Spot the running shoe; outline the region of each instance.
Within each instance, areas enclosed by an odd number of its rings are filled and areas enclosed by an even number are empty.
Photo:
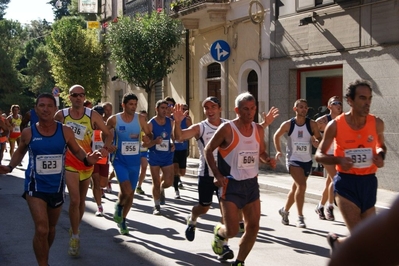
[[[195,237],[195,233],[196,225],[192,224],[190,224],[191,216],[188,216],[187,219],[187,227],[185,233],[186,239],[189,241],[193,241]]]
[[[329,221],[334,221],[335,219],[335,217],[333,213],[334,209],[334,207],[333,206],[329,206],[326,210],[327,216],[326,214],[326,219]]]
[[[99,209],[98,210],[95,214],[95,216],[99,217],[103,217],[103,207],[101,206],[97,208]]]
[[[119,224],[120,223],[121,223],[123,219],[122,214],[123,207],[121,206],[117,203],[115,204],[114,221]]]
[[[173,198],[177,199],[181,199],[179,191],[176,191],[175,197]]]
[[[223,245],[224,243],[222,239],[221,240],[217,233],[220,228],[223,225],[219,223],[214,227],[214,239],[213,239],[211,244],[212,246],[212,248],[215,254],[219,255],[223,254]]]
[[[239,222],[239,231],[240,233],[244,233],[245,231],[245,225],[243,221]]]
[[[289,212],[287,212],[283,209],[285,208],[283,206],[279,211],[279,213],[282,217],[282,221],[281,219],[282,224],[287,225],[289,224],[289,218],[288,220]]]
[[[145,193],[142,189],[141,187],[137,187],[136,189],[136,193],[141,195],[145,195]]]
[[[218,260],[224,261],[234,258],[234,252],[230,249],[228,245],[224,245],[223,248],[222,254],[221,254],[218,256]]]
[[[297,227],[300,228],[306,228],[306,225],[304,221],[304,216],[298,216]]]
[[[153,210],[153,214],[156,215],[161,215],[160,209],[160,205],[155,205]]]
[[[181,181],[180,181],[178,185],[179,190],[180,189],[184,189],[184,187]]]
[[[160,205],[165,205],[165,193],[164,188],[161,187],[160,200]]]
[[[70,256],[78,256],[79,254],[79,250],[80,242],[79,238],[75,238],[71,237],[69,242],[69,246],[68,253]]]
[[[126,222],[124,221],[120,222],[122,223],[118,223],[118,227],[120,228],[120,233],[123,235],[127,235],[129,234],[129,230],[126,225]]]
[[[326,217],[324,213],[324,207],[319,207],[317,206],[315,210],[316,214],[318,214],[320,220],[326,220]]]

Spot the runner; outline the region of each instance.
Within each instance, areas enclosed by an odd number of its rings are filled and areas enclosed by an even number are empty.
[[[245,231],[240,240],[239,251],[236,260],[232,265],[244,265],[245,260],[252,248],[255,242],[259,228],[260,212],[260,198],[259,186],[257,177],[259,170],[259,160],[273,168],[275,168],[276,164],[275,160],[268,155],[265,149],[265,144],[263,139],[264,133],[263,127],[253,122],[256,111],[256,100],[250,93],[246,92],[238,95],[235,101],[235,110],[237,118],[220,126],[204,149],[206,160],[208,165],[212,171],[216,180],[215,185],[219,187],[220,199],[220,205],[223,215],[223,224],[220,223],[214,227],[214,239],[212,242],[212,248],[215,254],[219,254],[219,259],[224,260],[231,259],[235,256],[233,252],[227,245],[228,239],[236,236],[239,230],[239,210],[242,210],[245,223]],[[217,161],[217,165],[213,152],[218,148]]]
[[[120,229],[120,233],[125,235],[130,233],[126,224],[126,218],[132,206],[134,194],[138,180],[140,167],[140,148],[141,130],[143,130],[147,135],[150,140],[152,137],[145,116],[135,112],[136,111],[138,100],[137,96],[132,93],[126,93],[122,99],[122,105],[123,111],[110,117],[107,122],[107,128],[115,131],[115,139],[116,151],[111,159],[114,170],[120,186],[120,190],[117,203],[115,205],[114,220]]]
[[[326,128],[322,141],[316,153],[316,161],[326,165],[336,165],[337,174],[334,178],[334,185],[335,199],[342,215],[349,230],[351,232],[362,222],[376,213],[375,207],[377,190],[378,184],[376,175],[377,169],[384,166],[384,161],[387,149],[385,144],[384,131],[384,122],[379,118],[369,113],[372,99],[372,88],[370,82],[362,79],[358,79],[349,84],[346,89],[346,93],[345,97],[350,107],[350,111],[342,114],[334,120],[330,121]],[[332,251],[338,245],[346,239],[340,238],[334,233],[328,234],[327,239]],[[328,151],[334,140],[334,155],[329,155]]]
[[[324,190],[323,190],[321,199],[315,210],[321,220],[325,220],[334,221],[335,219],[333,211],[334,211],[334,205],[333,178],[336,174],[335,165],[324,165],[324,175],[326,178],[326,182]],[[330,113],[322,116],[316,119],[316,122],[321,133],[324,133],[325,128],[329,121],[334,119],[342,113],[342,103],[339,96],[332,96],[328,101],[328,106],[327,106],[330,111]],[[334,144],[329,148],[328,154],[332,155],[334,151]],[[325,210],[324,205],[328,202],[329,204]]]
[[[206,116],[206,119],[185,129],[181,129],[181,121],[185,116],[182,105],[177,104],[174,111],[175,122],[175,137],[179,140],[186,140],[194,137],[197,141],[200,156],[199,158],[200,162],[198,170],[198,195],[199,197],[198,204],[193,207],[191,212],[187,219],[187,227],[185,233],[186,239],[189,241],[193,241],[195,237],[195,230],[197,226],[197,220],[199,216],[207,213],[212,203],[213,194],[216,194],[219,201],[218,188],[214,183],[214,177],[212,171],[208,166],[205,159],[204,149],[207,144],[218,128],[223,123],[228,121],[220,117],[221,111],[221,105],[219,99],[211,96],[206,98],[202,103],[204,115]],[[272,107],[267,115],[263,113],[264,120],[261,124],[264,128],[271,124],[278,115],[278,108]],[[216,161],[217,150],[213,153]],[[243,223],[240,222],[240,231]],[[245,231],[243,227],[241,231]]]
[[[85,89],[80,85],[73,85],[69,90],[69,99],[71,102],[71,107],[60,110],[55,114],[55,119],[71,127],[74,132],[77,143],[89,154],[92,150],[91,142],[94,128],[102,130],[102,136],[105,141],[104,147],[100,150],[108,150],[111,154],[115,148],[111,145],[112,141],[112,137],[101,116],[96,112],[94,112],[90,109],[83,106],[85,98]],[[65,170],[66,182],[70,198],[69,214],[71,226],[69,231],[70,235],[69,248],[68,253],[72,256],[78,256],[80,247],[79,230],[79,225],[84,214],[85,208],[85,203],[87,192],[90,182],[90,178],[93,171],[93,166],[88,166],[79,161],[70,151],[67,151],[65,165]]]
[[[153,194],[154,206],[153,215],[160,215],[160,205],[165,205],[165,189],[169,187],[173,184],[173,153],[175,148],[173,142],[173,131],[172,133],[173,122],[167,115],[168,103],[164,100],[159,100],[156,104],[156,114],[148,123],[150,130],[153,135],[153,139],[145,146],[149,148],[148,157],[148,161],[150,168],[153,183],[152,194]],[[162,170],[162,176],[160,175]]]
[[[306,225],[304,221],[303,208],[305,197],[307,177],[310,175],[312,166],[312,143],[315,147],[321,139],[321,136],[318,128],[316,122],[307,117],[308,107],[307,101],[304,99],[299,99],[295,101],[293,109],[296,114],[296,116],[282,123],[274,135],[274,144],[276,151],[276,161],[282,156],[280,138],[287,133],[288,137],[288,142],[286,148],[286,166],[294,181],[291,189],[287,196],[287,200],[284,207],[279,210],[279,213],[282,217],[282,223],[285,225],[289,225],[289,218],[288,220],[289,211],[293,204],[296,203],[298,214],[297,228],[306,228]]]
[[[67,147],[75,154],[78,159],[87,165],[94,164],[102,155],[97,151],[88,154],[76,143],[73,131],[69,128],[54,120],[54,115],[57,109],[55,98],[50,94],[40,94],[36,101],[36,111],[40,120],[30,127],[23,130],[22,134],[21,141],[8,166],[0,166],[0,174],[10,173],[22,160],[27,151],[29,151],[29,163],[25,175],[25,191],[24,196],[27,201],[32,218],[35,225],[35,233],[33,239],[33,247],[38,265],[48,265],[49,255],[49,251],[55,237],[56,231],[56,226],[62,209],[61,207],[64,201],[64,190],[65,186],[64,171],[64,167],[65,155]]]
[[[9,138],[10,148],[10,156],[11,158],[13,154],[15,149],[15,142],[19,145],[21,133],[21,127],[20,127],[22,120],[22,116],[19,114],[20,110],[20,106],[15,104],[11,106],[10,113],[11,113],[7,118],[8,122],[12,125],[12,129],[10,132]],[[18,166],[22,166],[21,162]]]

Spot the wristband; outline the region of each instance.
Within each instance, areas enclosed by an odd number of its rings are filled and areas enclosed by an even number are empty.
[[[91,166],[93,166],[88,162],[87,157],[87,155],[83,160],[84,165],[88,167]]]
[[[384,161],[385,159],[385,153],[386,152],[382,151],[378,153],[382,158]]]

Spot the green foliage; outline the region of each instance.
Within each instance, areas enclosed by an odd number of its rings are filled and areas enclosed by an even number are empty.
[[[0,19],[1,21],[6,13],[7,5],[9,4],[10,0],[0,0]]]
[[[137,86],[145,89],[147,93],[150,93],[155,84],[163,79],[167,75],[173,71],[172,66],[182,59],[183,56],[174,54],[174,50],[181,42],[181,32],[180,21],[172,19],[163,12],[158,13],[154,11],[151,15],[140,15],[134,18],[126,17],[122,17],[116,22],[111,23],[107,29],[106,40],[111,54],[111,58],[115,63],[118,76],[122,79]]]
[[[101,94],[104,74],[104,67],[105,59],[103,53],[103,45],[98,40],[98,31],[86,29],[86,22],[81,18],[65,17],[53,24],[53,30],[46,40],[49,54],[49,60],[51,64],[53,76],[56,82],[56,86],[61,88],[62,92],[61,96],[66,100],[67,91],[69,87],[75,84],[79,84],[84,87],[89,98],[96,99],[101,98]]]

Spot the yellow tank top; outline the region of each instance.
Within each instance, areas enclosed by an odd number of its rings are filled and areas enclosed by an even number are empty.
[[[75,134],[75,138],[78,144],[88,153],[92,152],[92,148],[91,145],[93,133],[93,129],[91,121],[92,110],[85,107],[83,116],[79,119],[74,119],[70,116],[69,111],[69,107],[62,110],[64,118],[64,124],[71,128]],[[68,150],[66,156],[65,166],[70,166],[78,170],[86,170],[91,168],[93,166],[87,167]]]

